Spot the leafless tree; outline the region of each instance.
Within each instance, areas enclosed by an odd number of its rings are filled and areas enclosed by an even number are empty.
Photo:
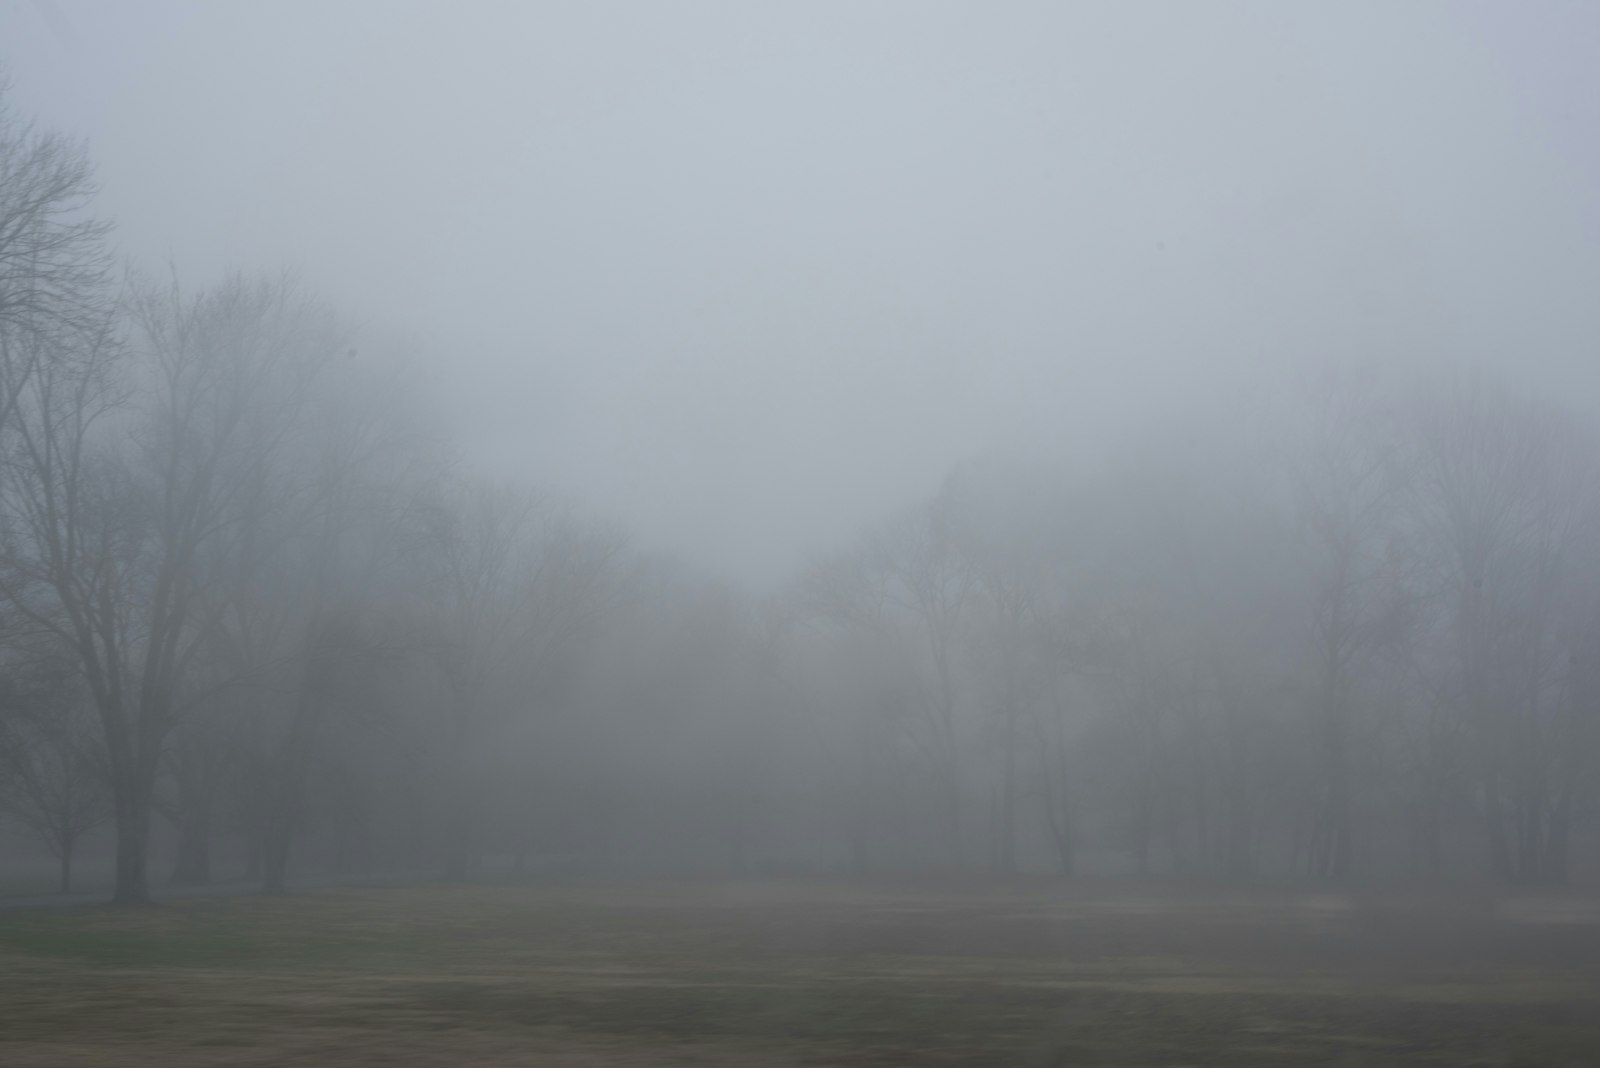
[[[1311,875],[1337,881],[1350,875],[1353,862],[1354,747],[1359,743],[1362,661],[1377,648],[1401,642],[1408,617],[1406,554],[1399,507],[1404,478],[1395,432],[1372,372],[1329,368],[1311,388],[1302,447],[1291,459],[1299,518],[1308,541],[1312,574],[1311,627],[1315,645],[1314,709],[1317,783],[1307,856]]]
[[[176,286],[140,289],[134,301],[132,363],[119,369],[109,328],[84,342],[83,351],[40,362],[19,397],[6,471],[6,541],[0,587],[13,610],[39,630],[57,637],[76,653],[102,723],[118,836],[116,900],[133,903],[147,899],[146,850],[155,786],[167,738],[186,707],[189,677],[221,610],[208,581],[226,555],[221,546],[249,527],[257,503],[255,472],[272,459],[275,438],[252,432],[284,415],[266,397],[294,399],[327,351],[329,335],[289,285],[234,279],[215,290],[188,297]]]
[[[423,648],[414,606],[420,506],[436,475],[430,441],[397,415],[393,395],[361,377],[341,389],[331,389],[308,414],[303,439],[306,454],[288,469],[297,504],[278,517],[283,536],[254,573],[250,612],[235,611],[228,623],[256,669],[259,715],[252,736],[264,797],[252,808],[260,818],[263,886],[272,892],[285,890],[290,847],[303,822],[305,798],[323,730],[329,718],[340,714],[382,719],[383,675]]]
[[[1448,690],[1470,732],[1491,863],[1498,876],[1525,881],[1552,881],[1565,874],[1574,779],[1566,756],[1574,740],[1572,655],[1561,629],[1564,595],[1577,577],[1574,569],[1594,535],[1596,454],[1589,436],[1564,415],[1476,375],[1419,401],[1417,432],[1419,525],[1429,539],[1437,580],[1447,600],[1456,667]]]
[[[556,699],[576,652],[627,594],[626,538],[616,529],[578,519],[569,503],[487,488],[463,489],[428,509],[430,546],[425,556],[432,650],[444,690],[434,750],[442,765],[442,785],[447,811],[445,876],[460,879],[480,847],[486,791],[474,779],[474,756],[520,718],[525,719]]]

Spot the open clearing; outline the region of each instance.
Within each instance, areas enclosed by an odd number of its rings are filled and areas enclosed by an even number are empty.
[[[0,917],[0,1063],[9,1067],[89,1065],[841,1065],[1600,1065],[1600,925],[1589,901],[1377,903],[1316,896],[1203,894],[1036,884],[999,888],[746,882],[713,884],[517,886],[335,890],[286,898],[197,899],[143,910],[19,911]]]

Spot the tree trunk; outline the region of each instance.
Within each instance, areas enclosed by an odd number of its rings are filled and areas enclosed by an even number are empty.
[[[472,703],[464,700],[453,732],[444,744],[448,747],[442,755],[446,762],[443,786],[445,791],[441,875],[447,881],[460,881],[466,878],[470,867],[476,838],[477,821],[475,785],[469,767],[469,726],[474,720]]]
[[[1570,817],[1570,796],[1564,793],[1557,798],[1549,817],[1543,873],[1545,881],[1553,885],[1563,883],[1567,880],[1568,868]]]
[[[465,755],[465,737],[457,737],[454,742],[446,784],[442,877],[448,881],[462,881],[468,876],[476,839],[477,817],[474,795],[468,773]]]
[[[1345,880],[1350,873],[1351,861],[1352,827],[1347,708],[1343,696],[1333,696],[1326,714],[1324,759],[1326,776],[1324,805],[1314,839],[1313,860],[1315,877],[1336,882]]]
[[[448,822],[446,839],[444,846],[443,878],[449,881],[463,881],[468,873],[472,852],[471,837],[472,820],[463,803],[459,802],[452,806],[451,816]]]
[[[319,701],[312,695],[303,693],[296,708],[277,758],[268,765],[270,778],[262,829],[262,888],[265,893],[278,894],[287,893],[286,879],[288,860],[293,837],[300,817],[305,778],[322,711]]]
[[[211,881],[208,822],[202,818],[185,820],[181,826],[177,852],[170,881],[174,885],[205,885]]]
[[[1063,874],[1069,877],[1075,874],[1075,838],[1073,821],[1074,813],[1067,781],[1068,776],[1065,744],[1058,734],[1053,747],[1047,744],[1040,745],[1040,793],[1047,822]],[[1054,763],[1050,757],[1054,749]]]
[[[61,843],[59,862],[59,890],[62,895],[68,895],[71,891],[72,860],[75,842],[69,837]]]
[[[859,801],[851,818],[846,820],[852,870],[858,876],[866,875],[868,867],[867,821],[871,818],[869,812],[869,802],[865,786],[856,792]]]
[[[1075,848],[1072,812],[1067,802],[1063,799],[1060,812],[1047,798],[1050,828],[1063,875],[1069,877],[1075,875]]]
[[[952,869],[961,869],[964,859],[964,853],[962,827],[962,802],[955,764],[955,760],[951,756],[945,774],[945,781],[943,785],[946,823],[945,832],[949,863]]]
[[[343,874],[349,871],[352,866],[352,857],[355,851],[352,842],[353,833],[347,821],[340,820],[335,823],[334,832],[334,851],[333,868],[336,873]]]
[[[1413,819],[1412,858],[1414,871],[1436,879],[1443,871],[1442,837],[1443,803],[1440,798],[1440,787],[1430,781],[1424,783],[1424,790]]]
[[[1513,875],[1511,853],[1506,832],[1501,794],[1492,772],[1484,787],[1484,819],[1489,842],[1492,874],[1497,878],[1510,879]]]
[[[247,880],[258,880],[262,878],[263,866],[263,836],[259,829],[252,828],[248,833],[246,848],[246,862],[244,876]]]
[[[1515,832],[1514,872],[1517,882],[1537,884],[1542,878],[1543,816],[1544,803],[1542,795],[1526,788],[1515,792],[1512,804],[1512,819]]]
[[[178,833],[177,850],[169,882],[173,885],[204,885],[211,881],[210,852],[209,846],[213,810],[222,774],[221,760],[214,742],[198,739],[180,739],[169,754],[168,770],[176,788],[175,805],[161,811]]]
[[[287,865],[293,834],[292,821],[286,816],[271,820],[263,836],[261,853],[262,871],[262,891],[269,894],[283,894],[287,892],[286,879]]]
[[[1000,838],[998,859],[1000,871],[1005,874],[1013,874],[1016,869],[1016,807],[1017,785],[1016,756],[1016,714],[1013,702],[1008,696],[1004,719],[1004,755],[1002,792],[1000,802]]]
[[[262,887],[263,893],[276,894],[286,893],[287,866],[300,803],[299,768],[290,752],[286,752],[280,764],[280,777],[269,796],[260,835],[260,852]]]
[[[1150,842],[1152,833],[1151,792],[1150,783],[1147,781],[1141,785],[1134,819],[1134,849],[1137,875],[1143,877],[1149,874],[1149,864]]]
[[[149,903],[147,868],[147,852],[150,817],[150,794],[135,787],[126,785],[117,794],[115,801],[115,823],[117,839],[114,902],[123,906]]]
[[[1244,879],[1250,877],[1253,871],[1251,844],[1250,813],[1242,801],[1235,797],[1230,799],[1226,846],[1226,872],[1231,878]]]

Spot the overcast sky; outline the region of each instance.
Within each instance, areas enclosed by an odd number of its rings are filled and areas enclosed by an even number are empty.
[[[759,585],[775,582],[808,555],[933,488],[951,464],[977,453],[1040,451],[1095,460],[1185,408],[1247,394],[1308,357],[1448,359],[1513,365],[1588,403],[1600,392],[1600,4],[1422,3],[730,3],[190,3],[0,0],[0,50],[19,110],[89,139],[123,254],[201,280],[227,267],[294,267],[367,326],[362,359],[408,347],[436,367],[439,401],[469,460],[504,479],[557,483],[634,526],[641,540]]]

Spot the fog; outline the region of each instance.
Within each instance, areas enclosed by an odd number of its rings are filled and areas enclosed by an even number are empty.
[[[1211,5],[1165,10],[1114,5],[746,4],[99,4],[52,0],[0,10],[0,38],[19,111],[90,143],[119,254],[203,280],[224,269],[293,267],[363,324],[374,360],[389,341],[431,367],[462,452],[499,477],[565,486],[655,544],[738,580],[775,589],[809,556],[934,487],[954,462],[989,451],[1103,458],[1175,410],[1256,389],[1307,357],[1487,361],[1594,395],[1597,278],[1595,14],[1584,5],[1548,5],[1533,19],[1491,4]]]
[[[0,131],[0,493],[7,803],[16,865],[88,863],[127,902],[161,885],[246,876],[278,891],[315,872],[682,871],[1018,872],[1337,882],[1414,879],[1558,884],[1597,873],[1600,667],[1600,10],[1577,4],[753,4],[33,3],[0,6],[7,117]]]

